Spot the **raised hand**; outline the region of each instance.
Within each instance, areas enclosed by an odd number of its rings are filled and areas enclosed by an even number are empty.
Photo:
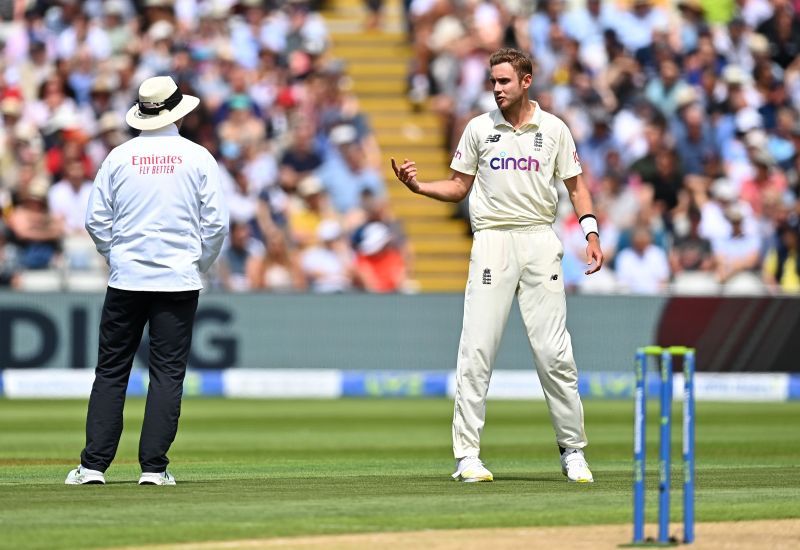
[[[415,193],[419,193],[419,183],[417,180],[417,170],[416,163],[405,158],[399,168],[394,158],[391,158],[391,164],[397,178],[412,191]]]

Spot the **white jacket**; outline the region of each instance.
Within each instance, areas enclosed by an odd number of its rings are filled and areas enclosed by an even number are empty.
[[[219,168],[214,158],[206,149],[180,136],[175,124],[157,130],[146,131],[111,151],[99,169],[89,199],[85,226],[110,268],[109,286],[118,289],[136,291],[181,291],[202,289],[200,272],[206,272],[218,255],[228,230],[229,218],[220,183]]]

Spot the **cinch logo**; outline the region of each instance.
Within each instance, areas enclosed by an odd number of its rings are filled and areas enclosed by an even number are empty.
[[[492,170],[511,170],[534,171],[538,172],[540,168],[539,161],[529,156],[528,158],[521,157],[517,158],[511,157],[495,157],[490,160],[489,165]]]

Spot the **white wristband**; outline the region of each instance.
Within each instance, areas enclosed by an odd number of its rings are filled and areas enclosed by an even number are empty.
[[[588,241],[589,234],[594,233],[599,237],[599,230],[597,221],[596,217],[592,214],[586,214],[580,218],[579,222],[583,230],[585,236]]]

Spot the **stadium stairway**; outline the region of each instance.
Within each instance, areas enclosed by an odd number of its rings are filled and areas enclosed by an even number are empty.
[[[363,0],[328,0],[322,13],[331,32],[333,57],[344,60],[360,105],[369,118],[383,153],[383,169],[392,210],[404,225],[414,256],[410,277],[418,283],[421,292],[460,292],[464,289],[471,240],[463,220],[453,218],[453,205],[414,195],[396,180],[390,164],[390,157],[400,160],[410,158],[417,162],[420,172],[426,180],[442,179],[449,175],[450,152],[445,148],[443,124],[438,116],[425,110],[416,111],[406,97],[406,75],[413,53],[405,38],[401,0],[386,0],[381,30],[365,30],[366,11]]]

